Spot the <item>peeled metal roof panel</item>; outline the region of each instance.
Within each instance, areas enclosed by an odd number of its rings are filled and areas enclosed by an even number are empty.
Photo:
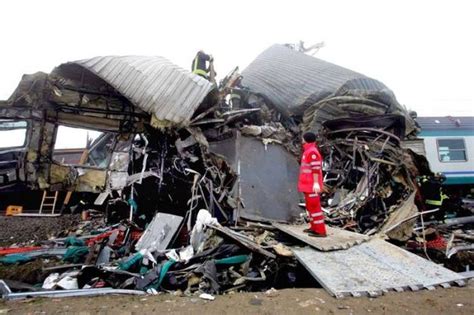
[[[263,94],[278,108],[288,114],[293,113],[302,113],[306,101],[310,100],[314,103],[331,94],[344,92],[348,89],[365,90],[379,93],[391,103],[397,103],[392,93],[383,83],[359,73],[291,49],[282,45],[273,45],[258,56],[242,73],[243,77],[242,84],[254,91]]]
[[[104,56],[71,62],[70,64],[76,64],[90,71],[108,83],[136,106],[162,120],[166,120],[176,123],[184,123],[188,122],[198,107],[213,87],[210,82],[175,65],[163,57],[155,56]]]
[[[327,89],[335,90],[347,80],[362,77],[364,76],[350,70],[342,68],[324,61],[290,49],[281,45],[273,45],[258,56],[243,72],[243,85],[250,87],[251,89],[264,94],[277,106],[281,104],[289,106],[296,105],[297,100],[303,95],[309,96],[318,90]]]

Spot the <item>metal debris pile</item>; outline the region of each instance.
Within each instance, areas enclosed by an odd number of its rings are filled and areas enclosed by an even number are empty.
[[[437,263],[443,265],[452,270],[472,275],[471,269],[474,262],[474,216],[472,210],[468,210],[468,205],[464,205],[457,213],[451,213],[439,220],[429,214],[426,215],[426,221],[417,223],[414,228],[414,234],[412,238],[405,243],[405,248]],[[431,214],[435,215],[438,213],[434,212]]]
[[[413,163],[409,154],[400,145],[401,139],[396,135],[404,132],[395,126],[395,132],[386,129],[393,129],[396,121],[400,124],[399,116],[372,117],[368,121],[341,119],[327,122],[320,146],[324,159],[324,181],[328,191],[324,199],[327,201],[326,213],[328,222],[343,228],[370,235],[378,232],[387,219],[403,205],[417,188],[413,180],[418,174],[414,174],[408,166]],[[386,120],[384,128],[369,127],[371,123],[381,125],[382,118]]]
[[[1,202],[14,204],[23,200],[25,192],[33,194],[38,190],[69,192],[61,201],[61,212],[82,213],[84,222],[73,231],[64,231],[65,236],[0,249],[0,264],[12,268],[31,266],[35,276],[26,280],[10,275],[0,285],[4,297],[11,299],[36,296],[94,295],[112,293],[135,294],[170,292],[212,299],[213,295],[237,291],[267,290],[273,287],[292,287],[308,282],[308,276],[294,256],[301,244],[309,244],[304,256],[316,258],[313,247],[321,251],[345,250],[368,240],[375,235],[406,244],[408,240],[420,241],[416,224],[421,221],[422,243],[426,243],[429,218],[424,223],[415,178],[429,172],[424,158],[405,148],[403,142],[416,136],[415,123],[405,108],[397,102],[393,93],[381,82],[276,44],[268,49],[240,75],[237,68],[217,85],[177,67],[162,57],[99,57],[62,64],[50,74],[40,73],[24,77],[10,99],[0,103],[0,118],[8,122],[21,121],[27,136],[24,147],[0,152],[0,158],[9,162],[0,164],[1,188],[9,194]],[[327,221],[333,234],[326,245],[314,244],[300,231],[306,215],[296,188],[301,133],[310,130],[318,133],[318,144],[324,159],[324,180],[326,188],[322,200]],[[76,163],[66,161],[54,147],[60,125],[85,128],[102,132],[79,156]],[[458,231],[450,242],[471,240],[472,232]],[[434,283],[447,283],[456,278],[451,275]],[[419,241],[411,247],[419,249]]]
[[[196,215],[197,209],[206,208],[225,222],[230,222],[229,215],[232,211],[235,201],[231,193],[236,177],[235,173],[223,159],[207,151],[207,141],[198,129],[179,130],[178,134],[166,132],[165,133],[150,129],[149,131],[138,135],[132,145],[131,161],[126,186],[121,196],[108,199],[108,210],[116,216],[112,220],[116,222],[128,217],[141,226],[151,221],[156,211],[170,212],[177,215],[186,216],[189,220]]]

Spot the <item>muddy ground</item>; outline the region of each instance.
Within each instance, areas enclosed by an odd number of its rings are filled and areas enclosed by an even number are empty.
[[[322,289],[285,289],[269,295],[262,293],[238,293],[230,295],[219,296],[213,301],[205,301],[195,297],[181,297],[169,294],[154,296],[108,296],[89,298],[40,299],[10,302],[0,302],[0,314],[96,314],[150,314],[154,313],[185,314],[331,314],[474,314],[474,283],[472,282],[462,288],[439,289],[432,291],[406,292],[398,293],[392,292],[377,298],[366,298],[368,297],[336,299],[330,296]]]

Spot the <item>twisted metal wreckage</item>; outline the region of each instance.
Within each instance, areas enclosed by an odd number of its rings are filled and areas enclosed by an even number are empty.
[[[302,130],[317,130],[323,156],[326,191],[322,197],[329,225],[368,235],[383,235],[400,242],[411,238],[418,215],[415,176],[429,171],[423,158],[403,145],[404,140],[417,138],[415,122],[389,89],[379,81],[279,45],[274,45],[265,51],[240,74],[235,70],[217,85],[178,67],[161,57],[99,57],[62,64],[48,74],[25,75],[10,99],[0,104],[0,119],[11,128],[27,128],[27,139],[24,147],[0,151],[0,184],[4,191],[23,189],[84,192],[94,193],[94,207],[107,207],[109,226],[101,230],[108,235],[91,243],[84,253],[88,265],[73,275],[79,283],[74,288],[94,287],[98,278],[112,288],[150,290],[162,288],[217,293],[241,289],[251,290],[288,282],[281,275],[296,264],[285,233],[279,234],[279,223],[295,223],[302,220],[303,209],[297,205],[300,199],[296,189],[300,135]],[[68,164],[55,159],[54,142],[59,125],[97,130],[104,132],[89,147],[79,164]],[[342,248],[369,240],[348,233]],[[429,285],[460,279],[451,275]],[[338,297],[345,289],[333,290],[329,285],[328,290]],[[54,246],[63,245],[65,240],[57,239]],[[418,286],[429,286],[420,279]],[[321,282],[330,281],[314,276]],[[117,251],[126,246],[125,253]]]

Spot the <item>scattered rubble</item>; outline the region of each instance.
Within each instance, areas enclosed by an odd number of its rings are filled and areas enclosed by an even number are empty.
[[[293,287],[314,277],[334,296],[366,294],[376,296],[387,290],[431,288],[436,285],[463,284],[464,277],[424,260],[386,242],[382,238],[429,257],[428,249],[443,253],[443,262],[473,251],[472,202],[468,201],[442,223],[430,217],[436,210],[425,211],[416,177],[431,174],[425,159],[403,145],[404,140],[416,138],[417,128],[415,122],[389,89],[379,81],[278,45],[264,52],[240,75],[237,68],[217,85],[177,67],[161,57],[100,57],[62,64],[50,74],[40,73],[25,76],[10,99],[0,103],[0,123],[5,122],[12,128],[24,128],[27,139],[24,147],[0,151],[0,158],[9,162],[0,165],[1,191],[22,195],[34,190],[67,191],[59,217],[0,218],[0,244],[5,247],[0,250],[0,286],[4,298],[83,296],[107,294],[154,294],[170,292],[212,301],[216,295],[242,291],[264,291],[269,297],[279,293],[274,288]],[[324,158],[325,189],[322,199],[330,234],[327,240],[311,240],[301,231],[306,217],[296,186],[301,131],[312,130],[318,133],[318,145]],[[399,277],[397,284],[370,282],[370,290],[357,287],[336,288],[339,277],[325,278],[316,272],[315,259],[343,263],[349,261],[348,255],[364,258],[369,265],[381,267],[380,258],[393,259],[387,272],[391,276],[400,264],[396,257],[405,256],[411,259],[407,269],[438,270],[418,277]],[[103,132],[80,155],[79,164],[58,160],[54,147],[58,127],[63,125],[90,129]],[[280,77],[268,69],[286,71]],[[314,301],[305,301],[301,307],[311,306]],[[472,266],[472,259],[462,267]],[[271,67],[283,63],[285,67]]]

